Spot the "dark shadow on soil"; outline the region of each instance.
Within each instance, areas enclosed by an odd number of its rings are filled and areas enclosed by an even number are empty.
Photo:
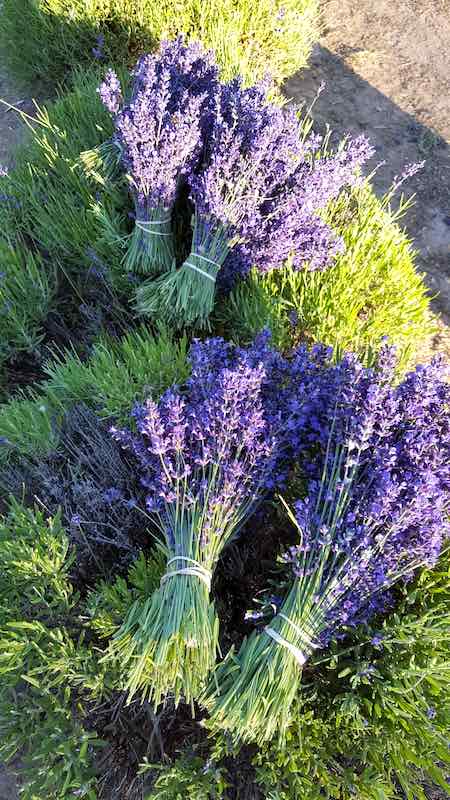
[[[372,170],[379,162],[385,162],[378,170],[373,180],[376,192],[380,195],[386,192],[396,175],[400,175],[408,164],[425,160],[424,168],[402,186],[406,195],[416,194],[414,206],[408,211],[403,223],[419,252],[418,267],[426,272],[427,283],[433,295],[440,294],[433,302],[434,308],[450,321],[450,145],[436,132],[420,123],[411,115],[403,111],[385,95],[351,69],[343,59],[351,53],[342,53],[342,57],[317,44],[310,59],[310,67],[288,81],[285,89],[287,96],[297,103],[304,103],[308,108],[316,97],[321,84],[325,82],[325,87],[315,102],[311,113],[317,130],[324,132],[328,124],[332,131],[331,143],[336,144],[346,133],[367,135],[376,149],[376,154],[368,166]],[[347,48],[352,54],[355,48]]]

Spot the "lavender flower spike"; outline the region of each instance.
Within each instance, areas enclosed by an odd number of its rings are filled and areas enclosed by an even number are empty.
[[[180,38],[172,42],[163,43],[158,53],[142,57],[136,66],[130,100],[123,103],[117,76],[110,70],[99,90],[103,102],[113,116],[115,129],[114,140],[135,206],[135,225],[128,241],[128,247],[124,261],[126,269],[146,274],[163,272],[172,268],[175,260],[175,248],[171,220],[173,208],[177,194],[187,172],[195,168],[201,150],[203,133],[207,124],[209,95],[217,80],[217,68],[212,62],[211,55],[203,52],[197,44],[185,44]]]

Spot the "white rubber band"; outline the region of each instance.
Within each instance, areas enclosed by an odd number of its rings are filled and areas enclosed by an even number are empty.
[[[164,574],[161,579],[160,584],[164,583],[169,578],[179,575],[188,575],[197,577],[205,583],[209,591],[211,587],[211,582],[212,576],[211,572],[201,565],[200,563],[189,557],[183,556],[182,555],[171,558],[167,563],[168,566],[175,561],[183,560],[192,563],[194,566],[171,571]]]
[[[195,265],[188,261],[187,260],[184,264],[184,265],[196,271],[205,277],[209,279],[214,282],[216,282],[216,278],[208,273],[204,271]],[[216,262],[211,262],[214,263]]]
[[[283,619],[291,625],[296,632],[299,637],[302,641],[305,644],[313,649],[316,649],[320,646],[316,644],[309,640],[307,636],[303,630],[285,615],[280,612],[276,615]]]
[[[165,224],[171,221],[171,217],[169,217],[159,220],[148,220],[136,219],[135,221],[141,225],[139,226],[156,225]]]
[[[220,268],[221,266],[219,263],[209,258],[197,253],[193,253],[194,257],[196,257],[206,261]]]
[[[147,233],[151,233],[152,235],[161,236],[165,237],[172,236],[172,232],[163,232],[155,230],[152,230],[147,226],[152,223],[145,223],[135,219],[135,226],[143,230]],[[166,221],[155,221],[155,224],[162,224]]]
[[[301,650],[291,643],[283,638],[283,637],[270,627],[265,627],[264,632],[268,635],[275,641],[282,646],[289,650],[296,660],[301,667],[306,663],[307,658]]]

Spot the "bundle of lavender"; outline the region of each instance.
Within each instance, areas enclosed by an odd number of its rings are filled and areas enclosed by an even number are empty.
[[[99,89],[101,100],[114,118],[115,133],[112,142],[105,144],[105,153],[116,158],[118,153],[136,207],[134,229],[129,238],[125,262],[126,269],[146,274],[171,270],[175,260],[175,248],[171,222],[172,212],[178,189],[185,175],[192,171],[198,160],[208,125],[210,97],[217,83],[218,71],[210,53],[205,53],[199,44],[185,44],[181,37],[172,42],[163,42],[158,53],[141,57],[134,71],[131,99],[125,104],[117,75],[110,69]]]
[[[235,276],[247,273],[253,265],[264,271],[284,265],[290,257],[294,268],[323,269],[342,245],[333,232],[316,213],[345,186],[357,181],[356,171],[373,153],[364,137],[346,141],[337,154],[320,157],[320,137],[305,138],[297,115],[268,102],[266,83],[246,89],[235,80],[217,89],[214,118],[205,145],[205,156],[201,169],[189,174],[190,197],[194,207],[192,244],[190,254],[181,267],[156,281],[143,284],[137,291],[137,309],[140,314],[152,316],[160,314],[166,321],[205,326],[213,307],[217,278],[221,278],[224,284],[230,284]]]
[[[299,686],[302,668],[315,649],[324,647],[331,638],[343,637],[347,628],[368,620],[393,602],[391,587],[398,581],[409,581],[419,568],[433,566],[450,531],[447,514],[450,502],[450,388],[438,363],[418,368],[394,389],[392,385],[393,355],[386,349],[377,370],[364,369],[358,361],[347,356],[335,370],[330,383],[337,390],[335,411],[325,428],[327,444],[320,457],[310,464],[307,496],[297,502],[290,516],[298,531],[299,543],[286,554],[295,576],[290,591],[275,616],[262,631],[252,633],[235,656],[232,652],[220,666],[203,700],[211,713],[210,727],[229,731],[234,740],[264,742],[277,733],[283,735],[290,721],[290,708]]]
[[[112,650],[129,672],[127,687],[131,697],[139,690],[157,706],[168,691],[190,703],[201,690],[215,661],[218,642],[218,622],[210,595],[211,581],[216,563],[223,549],[237,533],[267,493],[282,480],[283,440],[286,430],[280,405],[280,394],[289,366],[279,354],[271,350],[265,337],[260,337],[250,350],[239,350],[219,339],[193,345],[191,351],[192,374],[183,393],[175,387],[169,390],[156,405],[152,400],[134,410],[138,435],[112,428],[113,436],[137,458],[147,492],[147,508],[158,529],[167,564],[160,588],[144,602],[135,602],[112,644]]]

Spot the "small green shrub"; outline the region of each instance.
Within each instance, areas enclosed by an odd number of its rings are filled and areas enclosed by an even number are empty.
[[[23,246],[12,247],[8,242],[0,240],[0,362],[21,351],[33,352],[38,348],[43,336],[42,325],[51,307],[53,298],[52,283],[39,256],[33,254]]]
[[[243,342],[249,342],[262,327],[269,327],[278,345],[287,349],[294,341],[320,342],[333,346],[337,351],[356,350],[370,358],[378,349],[383,337],[388,337],[398,348],[400,368],[406,369],[414,360],[420,345],[433,330],[426,287],[422,278],[415,270],[411,243],[396,223],[408,205],[403,203],[395,216],[387,207],[391,194],[381,201],[376,198],[368,183],[339,197],[328,209],[327,216],[347,246],[345,252],[337,257],[334,265],[323,272],[295,272],[289,266],[265,275],[255,271],[247,281],[238,285],[217,311],[217,325]]]
[[[188,797],[194,800],[222,800],[225,791],[229,785],[226,779],[226,771],[220,767],[215,767],[205,764],[201,758],[192,754],[184,754],[168,767],[161,765],[145,765],[140,769],[144,773],[152,770],[160,773],[155,779],[151,793],[146,796],[146,800],[184,800]]]
[[[96,633],[102,639],[111,637],[122,623],[126,613],[137,599],[149,597],[157,588],[165,569],[165,558],[160,551],[156,550],[146,557],[142,552],[130,567],[126,578],[119,576],[111,583],[102,580],[88,597],[87,606],[90,618],[89,625]]]
[[[64,625],[74,611],[77,598],[69,579],[72,557],[59,515],[47,519],[43,511],[26,509],[12,500],[7,515],[0,518],[0,561],[2,565],[0,577],[0,759],[8,761],[21,754],[21,797],[25,800],[47,797],[56,800],[73,797],[75,792],[94,800],[93,750],[100,744],[95,733],[85,730],[81,722],[84,713],[81,695],[73,693],[70,678],[85,670],[91,656],[77,639],[70,636]]]
[[[205,46],[214,48],[224,76],[228,78],[238,73],[251,83],[269,73],[279,82],[305,66],[312,46],[318,35],[318,0],[260,0],[257,4],[246,0],[168,0],[161,4],[153,0],[24,0],[4,0],[0,14],[0,45],[10,66],[19,77],[26,80],[38,77],[48,80],[61,80],[76,65],[93,63],[99,34],[104,40],[100,48],[106,61],[123,62],[134,60],[139,53],[154,49],[161,39],[174,38],[182,32],[190,39],[202,41]]]
[[[0,406],[0,460],[7,458],[13,453],[26,454],[37,456],[47,453],[56,446],[58,439],[58,425],[63,415],[74,403],[83,402],[95,409],[101,418],[113,417],[119,421],[126,419],[134,403],[151,395],[157,396],[174,383],[183,382],[188,375],[189,367],[187,360],[188,343],[185,337],[175,342],[166,330],[161,330],[154,336],[144,327],[130,332],[118,341],[105,337],[93,346],[91,357],[83,362],[76,353],[61,353],[44,368],[49,378],[42,384],[39,392],[28,391],[27,395],[16,397]]]
[[[100,79],[98,72],[77,73],[72,90],[45,108],[38,109],[37,120],[31,127],[31,136],[17,151],[14,170],[1,179],[1,185],[10,200],[0,206],[0,220],[3,231],[8,232],[11,239],[20,234],[33,242],[46,256],[46,261],[57,261],[75,284],[78,304],[83,298],[83,290],[93,266],[103,265],[109,276],[120,271],[116,250],[104,242],[103,229],[98,217],[98,209],[102,206],[113,216],[115,206],[121,197],[113,183],[94,181],[86,175],[79,157],[81,151],[95,147],[112,134],[111,119],[100,102],[96,89]]]

